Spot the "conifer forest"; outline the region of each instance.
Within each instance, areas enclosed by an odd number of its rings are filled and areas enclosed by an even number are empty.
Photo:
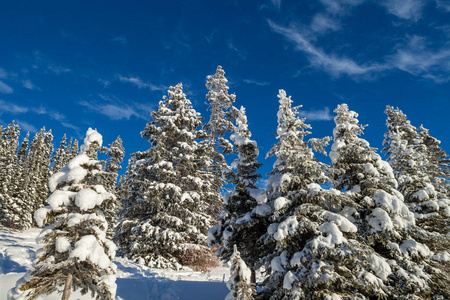
[[[277,126],[267,137],[275,133],[276,142],[267,153],[261,153],[249,129],[245,107],[239,105],[239,98],[230,91],[224,70],[219,65],[215,73],[206,77],[206,104],[209,115],[201,116],[187,97],[181,83],[170,87],[140,133],[142,138],[148,141],[148,148],[129,154],[126,161],[122,138],[106,142],[95,128],[88,128],[83,141],[64,135],[60,141],[55,140],[50,128],[43,128],[33,135],[23,133],[14,121],[0,129],[0,229],[18,232],[34,228],[41,230],[37,240],[41,249],[25,274],[8,293],[8,299],[38,299],[59,291],[63,299],[68,299],[74,290],[98,299],[116,299],[116,256],[150,268],[206,272],[227,263],[229,274],[227,300],[269,299],[274,300],[319,299],[450,299],[450,157],[428,129],[411,123],[401,109],[387,105],[385,110],[386,124],[383,144],[373,148],[363,136],[366,125],[358,120],[358,113],[343,102],[334,108],[334,129],[324,138],[311,138],[312,128],[307,119],[299,116],[302,107],[282,89],[271,98],[278,99]],[[269,174],[259,173],[263,156],[272,157],[275,162]],[[265,176],[268,184],[261,186],[259,179]]]

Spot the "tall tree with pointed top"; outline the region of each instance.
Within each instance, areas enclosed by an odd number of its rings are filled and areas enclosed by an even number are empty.
[[[53,174],[59,171],[62,167],[66,165],[68,156],[67,153],[68,151],[67,138],[65,133],[60,143],[60,147],[57,149],[55,154],[54,155],[51,159],[52,166],[51,169],[51,173]]]
[[[121,138],[117,136],[117,139],[106,148],[102,150],[109,156],[106,162],[105,171],[106,174],[104,186],[105,186],[106,190],[112,193],[116,196],[115,201],[111,202],[108,202],[109,207],[103,207],[106,219],[108,222],[108,229],[107,233],[108,239],[112,237],[114,232],[114,228],[116,224],[118,219],[118,215],[121,204],[121,200],[118,195],[118,191],[117,184],[118,173],[121,169],[121,163],[123,162],[123,158],[125,154],[124,149]]]
[[[208,213],[211,206],[216,205],[214,196],[216,192],[212,183],[213,175],[209,170],[212,160],[207,151],[206,132],[198,129],[202,125],[200,114],[193,109],[191,104],[183,92],[182,83],[170,88],[167,94],[159,104],[159,109],[151,113],[153,120],[147,124],[141,135],[150,142],[151,146],[147,151],[133,153],[130,160],[131,164],[127,173],[128,196],[124,201],[124,205],[114,239],[120,248],[120,254],[152,267],[167,268],[180,268],[184,266],[199,266],[214,255],[206,244],[206,235],[212,223],[212,218]]]
[[[101,147],[102,137],[98,132],[89,128],[80,154],[71,160],[68,165],[52,176],[49,181],[50,190],[52,194],[47,199],[47,207],[39,209],[35,214],[36,221],[40,226],[45,225],[39,238],[45,246],[34,266],[24,277],[17,282],[16,287],[9,292],[8,299],[34,299],[39,296],[51,294],[65,287],[62,299],[69,299],[70,287],[74,290],[81,289],[82,295],[88,292],[97,299],[114,299],[116,290],[115,275],[116,268],[112,261],[115,254],[115,245],[106,238],[107,223],[101,210],[102,202],[111,201],[115,196],[106,191],[102,184],[102,162],[96,160],[96,151]]]
[[[441,142],[430,134],[428,129],[427,129],[421,124],[419,133],[422,143],[419,152],[421,152],[426,161],[426,173],[431,179],[433,185],[441,198],[450,198],[450,157],[440,146]]]
[[[23,205],[16,205],[16,198],[13,198],[14,172],[16,168],[17,156],[19,141],[20,130],[19,126],[13,121],[4,129],[0,142],[1,142],[0,147],[1,152],[0,161],[0,220],[4,226],[15,228],[21,228],[20,219],[16,214],[17,210]]]
[[[214,75],[207,76],[207,81],[206,86],[209,92],[206,97],[208,107],[211,112],[210,119],[205,126],[205,130],[209,133],[211,142],[216,149],[221,148],[226,155],[233,151],[233,145],[224,137],[228,131],[230,134],[233,130],[235,121],[239,110],[233,106],[236,96],[233,94],[228,94],[229,87],[227,85],[228,80],[226,79],[224,71],[221,66],[218,66]]]
[[[374,263],[386,265],[382,273],[374,264],[373,269],[376,273],[378,282],[387,287],[387,295],[394,298],[411,297],[427,298],[439,294],[448,296],[448,291],[443,290],[436,282],[442,282],[437,270],[430,263],[430,257],[432,253],[429,248],[410,237],[410,232],[416,229],[414,216],[404,203],[402,194],[396,190],[397,182],[391,167],[370,146],[368,142],[360,137],[363,132],[364,126],[359,125],[358,114],[350,110],[346,104],[341,104],[336,109],[334,136],[334,142],[330,155],[333,164],[335,185],[337,189],[345,191],[345,195],[354,202],[348,206],[341,212],[355,224],[358,230],[360,241],[365,242],[374,249],[378,258]],[[413,270],[423,270],[420,274]]]
[[[34,211],[26,201],[27,197],[27,192],[24,188],[25,178],[24,166],[26,161],[28,148],[29,144],[29,134],[28,132],[20,146],[17,157],[17,161],[15,165],[14,174],[10,185],[11,197],[12,202],[8,205],[11,211],[11,216],[14,218],[10,220],[16,229],[24,229],[32,227],[33,223],[33,215]]]
[[[355,239],[357,228],[345,216],[338,214],[348,201],[339,191],[332,189],[324,189],[319,185],[330,181],[325,174],[327,166],[314,157],[314,149],[324,153],[330,138],[305,140],[310,133],[311,126],[297,116],[299,107],[292,107],[292,99],[281,89],[278,96],[280,104],[278,114],[277,143],[267,154],[277,156],[267,185],[269,202],[258,205],[255,212],[266,218],[269,225],[266,233],[260,240],[259,252],[263,254],[262,259],[268,276],[264,281],[264,287],[259,291],[257,299],[307,299],[358,298],[363,299],[374,294],[386,295],[385,287],[372,285],[369,278],[376,277],[370,263],[374,250]]]
[[[235,151],[238,156],[231,165],[235,172],[229,171],[224,175],[235,188],[225,196],[224,208],[219,217],[219,224],[212,227],[209,233],[208,243],[212,247],[219,246],[219,250],[215,253],[223,260],[228,261],[233,253],[235,246],[245,262],[250,268],[253,274],[252,279],[255,284],[255,266],[259,258],[254,251],[257,241],[264,232],[265,228],[255,219],[253,210],[261,199],[265,199],[264,191],[256,186],[256,182],[261,176],[257,173],[258,169],[261,165],[256,159],[259,154],[259,150],[255,141],[250,139],[251,135],[248,125],[244,107],[241,107],[231,139],[234,143]]]
[[[222,201],[221,192],[224,183],[223,172],[229,168],[225,159],[224,155],[229,154],[233,152],[233,146],[227,138],[227,134],[231,134],[234,128],[234,124],[239,110],[233,106],[236,96],[228,93],[229,88],[227,85],[228,80],[225,77],[225,73],[221,66],[218,66],[214,75],[207,76],[206,86],[208,90],[208,94],[206,95],[208,108],[210,112],[210,120],[203,126],[208,134],[208,155],[213,159],[213,163],[209,167],[214,176],[213,181],[215,192],[214,198],[219,199],[217,206],[212,208],[213,210],[211,213],[217,218],[221,208]]]
[[[27,192],[26,198],[25,200],[32,209],[34,211],[44,206],[44,202],[47,198],[49,193],[48,184],[47,185],[50,175],[50,161],[53,150],[53,143],[52,145],[53,136],[50,130],[47,132],[44,126],[39,132],[37,132],[30,144],[29,152],[24,167],[25,179],[24,188]]]
[[[412,126],[404,113],[400,110],[387,105],[385,113],[387,114],[387,119],[386,123],[388,130],[385,134],[384,146],[384,150],[388,156],[388,160],[394,171],[395,176],[399,184],[398,190],[403,194],[405,201],[415,215],[417,224],[422,228],[428,231],[444,233],[444,235],[449,232],[450,226],[450,200],[447,200],[446,188],[441,186],[440,182],[445,182],[445,166],[448,168],[448,159],[445,154],[439,147],[434,138],[430,137],[427,130],[422,127],[420,134],[416,127]],[[432,158],[436,154],[437,159]]]

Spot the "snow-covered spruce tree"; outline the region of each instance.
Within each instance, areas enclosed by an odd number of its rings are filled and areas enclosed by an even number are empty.
[[[117,184],[118,172],[122,169],[121,165],[123,161],[124,155],[125,157],[125,152],[122,139],[121,140],[120,136],[104,150],[108,156],[106,163],[106,167],[105,171],[110,174],[109,178],[107,182],[107,189],[111,191],[115,191]]]
[[[441,142],[437,139],[430,135],[429,130],[420,125],[420,130],[419,135],[421,139],[422,143],[422,147],[420,147],[420,150],[427,162],[425,170],[427,174],[431,179],[433,185],[438,194],[438,197],[443,197],[450,198],[450,156],[444,151],[440,145]]]
[[[152,144],[147,151],[132,153],[130,161],[131,165],[127,172],[128,197],[123,200],[123,207],[115,235],[115,240],[120,249],[119,253],[134,261],[146,264],[151,267],[179,269],[184,266],[199,268],[205,267],[215,258],[207,244],[207,233],[212,224],[212,219],[208,212],[211,205],[216,205],[214,196],[217,192],[213,182],[213,175],[209,170],[212,160],[207,151],[208,144],[203,142],[207,137],[206,131],[197,129],[202,125],[200,114],[194,110],[182,90],[182,83],[168,89],[168,95],[160,101],[158,110],[151,113],[153,119],[140,134]]]
[[[19,212],[22,206],[20,203],[16,203],[16,199],[13,197],[14,173],[16,166],[19,143],[20,128],[13,120],[4,130],[0,142],[1,155],[0,158],[0,220],[3,226],[17,229],[21,228],[20,219],[16,214]]]
[[[228,94],[229,87],[227,85],[228,80],[226,79],[224,71],[221,66],[218,66],[214,75],[208,75],[206,86],[209,91],[207,95],[206,94],[208,108],[211,112],[210,119],[207,124],[204,125],[205,129],[209,134],[211,142],[216,149],[221,148],[224,153],[229,155],[233,150],[233,145],[225,138],[226,132],[231,133],[234,128],[234,123],[238,114],[238,109],[233,106],[236,96],[233,94]]]
[[[47,295],[64,289],[63,299],[68,299],[71,289],[76,290],[80,289],[82,294],[89,292],[97,299],[114,299],[116,290],[115,277],[116,266],[112,263],[116,248],[113,242],[106,238],[107,223],[101,210],[101,205],[106,201],[112,201],[114,196],[102,187],[102,162],[95,159],[97,149],[102,145],[102,136],[96,131],[89,128],[80,153],[63,168],[52,176],[49,181],[51,194],[47,200],[48,207],[39,209],[35,214],[35,218],[38,225],[45,225],[39,237],[40,242],[45,246],[38,254],[38,258],[30,271],[21,279],[17,282],[16,287],[9,292],[8,299],[34,299],[41,295]]]
[[[376,295],[386,295],[385,287],[378,284],[377,272],[373,269],[376,264],[380,270],[380,277],[384,275],[382,269],[378,264],[383,262],[369,247],[355,239],[357,228],[344,216],[339,214],[346,203],[346,199],[339,191],[323,189],[320,185],[329,181],[325,173],[327,166],[317,160],[314,156],[313,150],[325,153],[324,147],[328,144],[330,138],[304,140],[310,133],[311,126],[305,123],[305,119],[298,118],[298,107],[292,107],[292,100],[280,89],[277,134],[278,143],[269,151],[268,155],[275,155],[277,159],[269,178],[267,188],[269,203],[259,205],[255,210],[257,214],[265,215],[270,224],[266,233],[260,240],[261,245],[258,250],[263,254],[263,261],[268,275],[264,282],[264,287],[258,293],[257,299],[330,299],[355,298],[364,299]]]
[[[442,247],[439,247],[439,241],[445,241],[445,235],[449,232],[450,226],[450,200],[447,199],[445,188],[438,190],[440,185],[440,180],[445,181],[445,169],[439,167],[439,159],[436,161],[431,157],[434,153],[432,145],[436,145],[434,138],[425,138],[426,130],[423,130],[419,135],[417,128],[411,125],[405,114],[400,110],[387,105],[385,113],[387,114],[387,119],[386,123],[388,130],[385,134],[384,146],[384,150],[388,156],[388,160],[393,170],[398,183],[398,190],[404,195],[404,200],[415,215],[416,219],[416,224],[421,228],[431,233],[429,234],[421,233],[417,236],[423,236],[425,243],[434,251],[441,250],[446,250],[450,245],[450,240],[446,243],[442,243]],[[442,159],[442,163],[446,163],[445,153],[441,151],[436,151]],[[443,236],[435,233],[443,233]]]
[[[118,218],[118,214],[120,209],[121,203],[121,198],[118,197],[117,188],[117,183],[118,173],[121,169],[121,163],[123,162],[123,158],[125,154],[124,149],[121,138],[117,136],[117,139],[106,148],[102,150],[109,156],[106,162],[104,184],[106,190],[112,193],[116,196],[114,202],[107,202],[108,206],[102,207],[108,224],[107,238],[112,238],[114,232],[114,228],[117,222]]]
[[[230,278],[227,284],[228,289],[229,287],[230,293],[226,296],[225,300],[252,300],[255,293],[256,295],[256,290],[254,286],[252,286],[250,279],[251,275],[251,271],[244,262],[241,258],[238,250],[236,245],[233,246],[234,250],[232,255],[230,259],[232,263],[230,270]]]
[[[78,153],[78,140],[74,139],[73,141],[72,138],[69,141],[68,147],[67,150],[67,161],[75,157]],[[70,152],[69,150],[70,148]]]
[[[9,189],[11,202],[7,204],[11,217],[10,222],[15,229],[26,229],[32,227],[33,223],[33,215],[34,211],[26,201],[27,197],[27,192],[24,188],[25,178],[24,166],[26,161],[29,142],[29,134],[28,132],[19,149],[12,179]]]
[[[232,132],[234,128],[234,124],[238,114],[238,109],[233,104],[235,101],[236,96],[228,93],[229,88],[227,85],[228,80],[225,77],[225,73],[221,66],[218,66],[214,75],[208,75],[206,85],[208,92],[206,96],[208,108],[210,112],[210,120],[205,124],[204,129],[208,134],[208,154],[213,160],[209,169],[214,174],[213,181],[216,193],[215,197],[217,205],[211,208],[211,213],[216,219],[221,210],[223,200],[221,196],[221,192],[224,182],[223,171],[229,169],[227,163],[223,154],[229,154],[233,152],[233,146],[227,138],[227,134]]]
[[[347,104],[341,104],[336,109],[334,136],[334,142],[330,156],[332,160],[335,186],[354,202],[341,212],[357,226],[359,239],[374,249],[378,260],[379,268],[373,267],[378,277],[374,284],[387,286],[386,294],[389,298],[404,299],[431,298],[439,294],[448,296],[448,292],[441,288],[436,282],[442,282],[442,274],[436,269],[429,265],[429,258],[432,254],[428,247],[410,237],[410,233],[415,230],[415,218],[404,203],[402,194],[396,190],[397,184],[392,169],[388,163],[382,160],[368,142],[360,137],[363,132],[364,126],[359,125],[358,114],[349,110]]]
[[[250,140],[251,134],[248,125],[244,107],[241,107],[238,117],[236,121],[237,125],[233,133],[230,138],[234,143],[235,151],[238,156],[231,165],[235,172],[230,171],[225,173],[225,177],[230,183],[234,185],[234,189],[225,196],[224,207],[219,219],[219,224],[212,227],[209,232],[208,243],[211,247],[220,247],[216,253],[223,260],[228,261],[233,253],[235,245],[236,247],[245,262],[250,268],[252,272],[252,283],[255,284],[255,265],[259,258],[255,252],[256,242],[266,230],[265,225],[261,224],[258,219],[252,218],[255,216],[253,210],[257,205],[259,201],[265,201],[265,191],[256,187],[256,182],[261,176],[257,173],[258,169],[261,165],[256,159],[259,153],[256,141]]]
[[[28,206],[29,205],[33,212],[38,209],[44,206],[44,203],[48,196],[49,192],[48,183],[50,175],[50,161],[53,150],[53,143],[52,145],[53,136],[50,129],[47,133],[45,127],[38,132],[36,134],[30,144],[29,151],[24,168],[25,179],[24,188],[27,194],[25,200]]]
[[[62,167],[66,165],[68,160],[68,150],[67,139],[66,134],[64,134],[59,147],[51,159],[52,166],[51,167],[51,174],[53,174],[59,171]]]

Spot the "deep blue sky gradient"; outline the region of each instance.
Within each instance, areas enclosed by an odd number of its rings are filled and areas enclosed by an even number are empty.
[[[428,127],[432,135],[441,140],[444,149],[450,149],[449,124],[450,94],[450,1],[416,0],[387,1],[342,0],[300,1],[80,1],[17,1],[0,2],[0,123],[5,125],[14,119],[20,123],[24,137],[26,131],[35,132],[43,126],[53,130],[55,147],[63,134],[82,139],[88,127],[96,128],[104,137],[104,144],[111,143],[118,135],[122,137],[127,154],[148,148],[148,143],[138,135],[149,120],[149,112],[155,108],[169,86],[182,82],[186,93],[194,106],[205,118],[209,118],[205,103],[206,76],[214,74],[217,65],[222,65],[229,80],[230,92],[237,95],[236,106],[246,106],[251,130],[261,149],[260,161],[265,164],[262,174],[270,171],[273,160],[264,160],[265,155],[275,141],[278,89],[285,89],[297,105],[303,104],[302,112],[313,127],[311,138],[332,135],[334,107],[344,102],[360,114],[359,121],[368,125],[365,136],[374,147],[380,148],[386,128],[384,110],[386,105],[397,106],[407,114],[413,125]]]

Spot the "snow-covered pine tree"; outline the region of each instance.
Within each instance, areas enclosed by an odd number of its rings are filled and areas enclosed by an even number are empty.
[[[81,289],[82,294],[89,292],[97,299],[114,299],[116,290],[115,277],[116,266],[112,263],[116,248],[113,242],[106,238],[107,223],[101,210],[102,202],[111,201],[115,197],[102,186],[102,162],[95,159],[96,152],[102,143],[102,136],[96,131],[89,128],[79,155],[72,159],[69,164],[50,177],[49,183],[51,194],[47,200],[48,206],[35,212],[35,218],[38,225],[46,225],[39,236],[40,242],[45,245],[31,270],[24,276],[8,294],[8,299],[34,299],[41,295],[47,295],[64,289],[63,299],[67,299],[71,289],[76,290]]]
[[[38,209],[44,206],[44,203],[47,198],[49,193],[48,182],[50,175],[50,161],[53,150],[53,143],[52,145],[53,136],[50,130],[47,132],[44,126],[40,131],[36,133],[30,144],[29,151],[24,167],[25,181],[23,188],[26,190],[26,196],[25,201],[33,212]]]
[[[419,133],[422,143],[422,147],[420,147],[420,151],[423,155],[427,163],[425,169],[426,173],[431,179],[432,183],[440,198],[450,198],[450,156],[444,151],[440,145],[441,142],[437,139],[430,135],[429,130],[425,128],[421,124]]]
[[[224,183],[223,172],[229,168],[223,154],[229,154],[233,152],[233,146],[227,138],[227,133],[231,133],[234,128],[234,124],[238,114],[238,110],[233,104],[235,101],[236,96],[228,93],[229,88],[227,85],[228,80],[226,79],[224,71],[221,66],[218,66],[214,75],[208,75],[206,85],[208,92],[206,96],[208,109],[211,112],[209,121],[203,126],[209,136],[208,141],[208,155],[214,160],[209,169],[214,175],[213,181],[216,193],[214,197],[217,204],[211,212],[216,220],[220,212],[223,202],[221,192]]]
[[[17,157],[17,161],[15,165],[14,173],[10,187],[12,204],[11,202],[8,206],[11,211],[11,215],[14,218],[10,220],[16,229],[24,229],[32,227],[33,223],[33,214],[34,212],[30,206],[24,201],[27,197],[27,193],[24,187],[25,180],[24,167],[27,156],[27,154],[29,143],[29,134],[28,132],[20,146]]]
[[[372,265],[379,263],[379,258],[375,256],[372,249],[355,239],[357,228],[344,216],[339,213],[346,204],[346,199],[339,191],[323,189],[320,185],[329,181],[325,173],[327,166],[315,159],[313,151],[325,152],[324,148],[328,143],[330,138],[304,140],[310,133],[311,126],[305,123],[305,119],[298,118],[298,107],[292,107],[292,100],[280,89],[277,134],[278,143],[269,151],[268,155],[275,155],[277,159],[267,184],[269,204],[259,204],[255,213],[265,216],[270,224],[266,234],[259,240],[262,244],[258,250],[263,254],[262,260],[268,274],[263,287],[258,294],[257,299],[328,299],[355,298],[364,299],[374,295],[386,295],[383,285],[377,285]]]
[[[0,147],[1,151],[0,162],[0,221],[4,226],[14,228],[21,228],[20,220],[19,216],[16,215],[22,206],[21,204],[17,203],[15,198],[13,198],[14,173],[16,166],[19,143],[20,128],[13,120],[4,130],[1,139],[1,143]]]
[[[106,163],[106,167],[105,171],[110,174],[110,178],[108,179],[106,188],[111,191],[115,191],[117,184],[118,172],[122,169],[121,165],[123,161],[124,155],[125,157],[125,152],[122,139],[118,136],[116,140],[112,143],[104,150],[108,156]]]
[[[106,162],[105,172],[104,185],[107,191],[112,193],[116,196],[114,202],[107,202],[108,206],[102,207],[108,224],[107,238],[112,238],[114,232],[114,228],[117,222],[118,218],[118,214],[120,209],[121,203],[121,198],[118,197],[117,188],[117,183],[118,173],[121,169],[121,163],[123,162],[123,158],[125,154],[124,149],[121,138],[117,136],[117,139],[106,148],[102,150],[109,156]]]
[[[235,245],[246,263],[252,271],[252,283],[255,284],[254,268],[256,263],[259,259],[255,252],[256,242],[266,230],[265,226],[255,219],[253,209],[258,205],[258,201],[265,201],[265,191],[256,187],[256,182],[261,176],[257,173],[258,169],[261,165],[256,159],[259,155],[259,151],[256,141],[250,140],[251,134],[248,125],[244,107],[241,107],[236,122],[236,126],[233,133],[230,138],[234,143],[235,151],[238,156],[231,165],[235,172],[230,171],[225,173],[225,177],[230,183],[234,185],[234,189],[225,196],[224,207],[219,219],[219,224],[212,227],[209,232],[208,243],[211,247],[220,247],[216,253],[223,260],[228,261],[233,253]]]
[[[450,230],[450,202],[447,198],[446,190],[440,183],[445,182],[445,167],[448,167],[448,162],[445,156],[445,152],[437,150],[439,147],[435,139],[429,136],[427,130],[423,129],[419,134],[416,127],[412,126],[404,113],[400,110],[387,105],[385,113],[387,114],[387,119],[386,123],[388,130],[385,134],[385,139],[383,143],[385,147],[383,150],[388,155],[388,160],[393,170],[399,185],[398,189],[403,195],[405,201],[416,218],[416,224],[427,231],[443,233],[444,236],[433,240],[439,240],[444,237]],[[438,246],[433,242],[426,244],[429,246]],[[432,156],[436,153],[438,158],[435,160]],[[433,251],[442,250],[433,247]],[[441,164],[446,165],[443,169]],[[450,243],[445,246],[450,246]]]
[[[359,125],[358,114],[349,110],[347,104],[341,104],[336,109],[334,140],[330,154],[334,170],[335,187],[344,192],[353,202],[341,212],[357,226],[359,240],[368,244],[376,253],[378,268],[375,264],[372,269],[376,274],[373,284],[387,286],[386,294],[388,298],[402,299],[431,298],[440,294],[448,297],[448,293],[435,284],[442,277],[438,270],[429,265],[429,258],[432,254],[428,247],[410,237],[410,232],[415,230],[415,223],[414,216],[404,203],[402,194],[396,190],[397,184],[392,169],[388,163],[382,160],[368,142],[360,137],[363,132],[364,126]]]
[[[233,145],[225,138],[226,132],[231,133],[234,128],[234,123],[238,114],[238,109],[233,106],[236,96],[233,94],[228,94],[229,87],[227,85],[228,80],[226,79],[224,71],[221,66],[218,66],[214,75],[208,75],[206,86],[209,92],[206,96],[208,108],[211,112],[210,119],[207,124],[204,125],[205,129],[209,134],[211,142],[216,149],[222,148],[222,151],[226,154],[230,154],[233,150]],[[221,161],[218,157],[218,161],[221,162]]]
[[[127,174],[128,197],[123,200],[123,207],[114,239],[120,248],[119,253],[131,259],[152,267],[165,268],[179,268],[186,266],[201,268],[215,257],[206,243],[208,230],[211,226],[212,218],[208,213],[210,206],[215,205],[213,196],[218,192],[212,182],[214,176],[209,170],[212,160],[207,151],[208,144],[201,142],[207,139],[206,131],[197,129],[202,125],[200,114],[193,109],[191,104],[183,92],[182,83],[168,89],[168,95],[160,101],[158,110],[151,113],[153,119],[140,134],[152,144],[147,151],[132,153]]]
[[[51,169],[51,174],[53,174],[59,171],[62,167],[66,165],[68,160],[68,151],[67,138],[65,133],[60,143],[60,146],[56,151],[54,155],[51,159],[52,166]]]
[[[252,300],[255,293],[256,295],[256,290],[254,286],[252,286],[250,279],[251,275],[251,271],[244,262],[241,258],[238,250],[235,244],[233,253],[230,258],[231,262],[232,262],[230,270],[230,278],[227,284],[228,289],[229,287],[230,293],[226,296],[225,300]]]
[[[67,150],[67,161],[75,157],[78,153],[78,140],[76,139],[72,139],[72,137],[69,141],[68,147]],[[69,150],[70,148],[70,152]]]

